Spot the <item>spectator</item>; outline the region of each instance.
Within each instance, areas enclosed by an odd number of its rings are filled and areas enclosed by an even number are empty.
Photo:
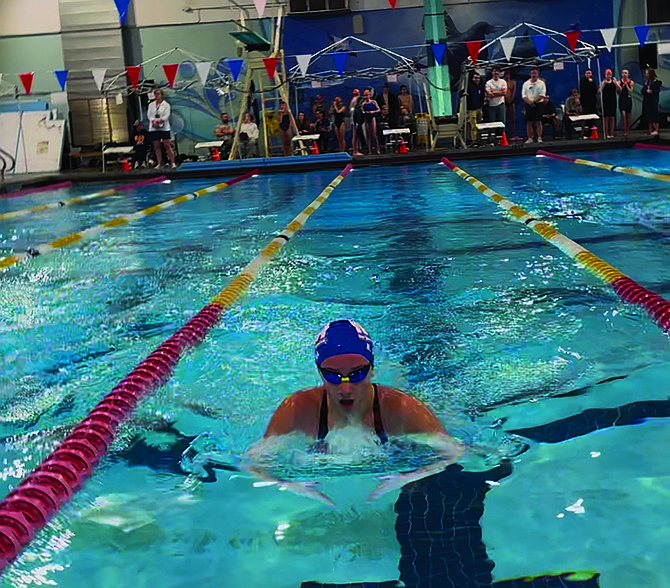
[[[390,92],[388,83],[384,83],[382,94],[379,96],[377,101],[380,107],[387,106],[389,114],[391,120],[396,120],[398,113],[398,97],[394,93]]]
[[[279,109],[277,116],[279,123],[279,131],[282,139],[283,155],[286,156],[291,156],[291,143],[292,133],[291,124],[292,116],[288,107],[285,101],[280,100]]]
[[[133,153],[131,161],[131,165],[133,168],[144,167],[147,163],[147,156],[151,146],[148,140],[146,130],[142,121],[137,120],[134,124],[133,137]]]
[[[330,121],[326,118],[321,110],[316,110],[316,119],[312,126],[313,126],[313,133],[321,135],[317,141],[318,149],[320,153],[327,153],[331,134],[331,128]]]
[[[567,98],[564,107],[564,115],[563,119],[564,123],[564,127],[568,140],[573,138],[574,125],[570,119],[571,116],[578,116],[583,113],[580,99],[579,90],[573,87],[570,97]]]
[[[534,135],[538,143],[542,143],[542,105],[546,100],[546,87],[544,81],[539,78],[539,67],[532,67],[531,72],[530,79],[525,82],[522,87],[522,97],[525,103],[525,114],[527,129],[527,138],[526,143],[533,143]]]
[[[507,86],[506,81],[500,78],[500,70],[498,66],[493,66],[492,71],[492,78],[485,83],[485,90],[488,101],[489,109],[489,122],[500,122],[505,123],[505,97],[507,93]]]
[[[377,134],[376,117],[381,111],[376,101],[372,99],[370,91],[366,89],[364,92],[363,102],[361,107],[363,113],[365,128],[366,139],[368,144],[368,154],[372,154],[372,147],[374,142],[375,148],[375,152],[379,155],[379,144]]]
[[[333,117],[333,124],[340,152],[346,152],[345,133],[345,123],[346,109],[344,104],[339,96],[336,96],[331,107],[330,113]]]
[[[414,118],[414,116],[408,112],[404,106],[400,106],[400,113],[398,116],[397,124],[396,128],[401,129],[408,128],[411,134],[403,134],[402,138],[405,143],[410,144],[412,135],[415,133],[416,129]]]
[[[362,105],[362,98],[358,89],[353,89],[352,96],[349,106],[352,134],[352,153],[354,156],[358,156],[362,155],[361,150],[362,126],[364,121],[361,107]]]
[[[654,136],[658,136],[659,122],[659,111],[658,109],[660,90],[662,82],[657,76],[654,68],[647,68],[645,76],[647,80],[641,91],[643,98],[643,104],[642,109],[644,118],[647,122],[649,126],[649,135]]]
[[[221,123],[215,128],[214,133],[217,138],[223,141],[222,146],[223,153],[229,153],[232,145],[235,130],[229,119],[228,114],[224,112],[221,115]]]
[[[414,112],[414,107],[413,98],[409,92],[406,85],[400,85],[400,95],[397,97],[398,101],[398,107],[404,106],[407,110],[408,113],[413,114]]]
[[[516,105],[515,100],[517,84],[515,80],[511,79],[511,70],[505,70],[504,75],[504,79],[507,85],[507,90],[505,96],[506,118],[507,126],[508,124],[510,130],[509,137],[516,137],[516,129],[515,125],[516,113]]]
[[[618,88],[619,96],[619,108],[621,115],[624,139],[628,137],[630,130],[631,122],[632,96],[634,88],[634,84],[633,80],[629,78],[629,74],[628,70],[624,69],[621,74],[621,80]]]
[[[381,107],[381,112],[377,120],[377,124],[378,138],[380,143],[386,152],[386,137],[382,131],[391,129],[392,119],[389,112],[389,108],[386,104]]]
[[[479,143],[479,131],[476,126],[482,122],[483,115],[484,93],[485,87],[482,83],[480,74],[474,71],[472,77],[467,89],[467,105],[468,117],[469,135],[473,143]]]
[[[546,96],[546,100],[542,104],[542,125],[548,125],[552,127],[553,133],[553,138],[555,139],[559,137],[559,119],[556,110],[556,108],[549,98],[549,96]]]
[[[580,81],[580,97],[582,106],[583,114],[597,114],[596,102],[598,88],[594,79],[593,78],[592,69],[587,69]]]
[[[601,83],[599,90],[602,98],[604,126],[604,130],[606,138],[614,138],[616,120],[617,100],[617,94],[620,90],[619,83],[614,77],[611,69],[606,69],[605,73],[605,77]]]
[[[154,92],[154,101],[149,104],[148,111],[148,116],[150,123],[149,130],[156,157],[157,167],[161,167],[162,163],[162,148],[165,148],[166,153],[171,163],[171,168],[176,168],[175,157],[171,144],[170,123],[171,108],[168,102],[164,100],[164,94],[162,89],[156,89]]]
[[[249,113],[244,113],[243,122],[240,129],[239,140],[239,146],[240,158],[244,159],[258,156],[258,147],[257,143],[259,135],[259,129],[254,121],[253,116]]]
[[[311,134],[311,125],[310,120],[306,119],[304,111],[300,111],[298,114],[298,117],[296,121],[296,125],[299,135]]]
[[[313,112],[314,120],[316,120],[316,113],[321,111],[325,119],[328,108],[327,110],[324,96],[319,93],[315,98],[312,107]]]

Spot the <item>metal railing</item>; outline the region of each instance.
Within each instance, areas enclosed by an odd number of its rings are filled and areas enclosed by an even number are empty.
[[[16,162],[13,156],[7,152],[0,148],[0,193],[6,193],[5,182],[5,172],[12,172],[15,168]],[[10,162],[8,167],[8,161]]]

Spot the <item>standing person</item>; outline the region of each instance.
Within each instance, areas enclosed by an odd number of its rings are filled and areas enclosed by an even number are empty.
[[[258,157],[258,152],[257,143],[259,135],[259,130],[254,120],[253,115],[249,113],[244,113],[243,122],[240,128],[239,138],[239,146],[240,158]]]
[[[161,145],[164,147],[170,161],[172,168],[176,168],[175,157],[171,144],[170,127],[170,121],[171,109],[169,103],[164,100],[164,94],[162,89],[156,89],[154,92],[154,101],[149,104],[148,111],[148,116],[150,123],[149,130],[155,153],[158,169],[162,164],[162,152]]]
[[[273,414],[265,432],[263,441],[249,450],[251,458],[262,452],[264,443],[272,443],[273,438],[299,432],[315,441],[314,449],[326,453],[330,452],[329,442],[340,430],[364,431],[374,435],[374,444],[385,445],[390,437],[422,435],[421,442],[429,445],[441,458],[439,462],[410,472],[384,477],[382,483],[370,494],[369,499],[374,499],[394,489],[442,470],[448,465],[458,460],[464,451],[464,444],[450,436],[431,410],[418,399],[402,391],[372,382],[374,367],[373,341],[363,327],[348,319],[330,322],[318,335],[315,345],[316,366],[322,380],[321,385],[296,392],[285,399]],[[281,484],[289,490],[332,505],[332,501],[318,490],[314,483],[286,481]],[[258,466],[250,466],[250,470],[264,479],[272,479],[268,473]]]
[[[591,69],[587,69],[580,80],[580,96],[583,112],[583,114],[596,114],[597,94],[598,88],[594,79],[593,78],[593,74]]]
[[[507,84],[505,80],[500,78],[500,69],[497,65],[492,67],[492,78],[485,83],[485,90],[489,106],[489,122],[500,122],[505,123],[505,118],[506,110],[504,101],[507,93]]]
[[[504,79],[507,85],[507,90],[505,96],[506,118],[507,125],[509,126],[510,132],[510,137],[516,138],[516,126],[515,128],[516,111],[515,98],[517,85],[515,80],[511,79],[511,70],[505,70],[504,75]]]
[[[316,120],[316,113],[319,111],[323,112],[324,118],[327,114],[327,108],[324,96],[319,93],[315,98],[312,106],[313,112],[314,120]]]
[[[472,143],[474,144],[479,142],[479,132],[477,125],[482,122],[483,114],[483,108],[485,93],[484,83],[482,83],[480,74],[475,71],[473,71],[471,80],[468,84],[466,106],[468,114],[468,118],[467,122],[469,129],[469,133]]]
[[[533,143],[534,134],[538,143],[542,143],[542,122],[543,104],[546,100],[546,87],[544,81],[539,78],[539,67],[532,67],[531,72],[530,79],[525,82],[522,87],[522,97],[525,103],[525,114],[527,129],[527,138],[526,143]]]
[[[654,68],[647,68],[646,73],[646,81],[641,91],[643,98],[643,115],[649,126],[649,135],[654,136],[658,136],[659,122],[659,111],[658,109],[660,90],[662,82],[657,76]]]
[[[619,96],[619,109],[621,113],[621,116],[624,138],[628,137],[630,131],[632,104],[632,95],[634,87],[634,83],[632,79],[630,79],[628,70],[624,69],[621,73],[621,80],[618,88]]]
[[[377,101],[380,107],[387,106],[390,118],[390,120],[396,120],[398,113],[398,97],[394,93],[390,91],[388,83],[384,83],[383,90]]]
[[[379,155],[379,143],[377,135],[376,121],[376,117],[381,111],[376,101],[372,99],[369,90],[365,90],[362,108],[366,132],[366,138],[368,145],[368,154],[372,154],[372,147],[374,142],[375,148],[375,153]]]
[[[333,117],[333,125],[340,152],[346,152],[345,133],[345,123],[346,109],[344,104],[339,96],[336,96],[331,107],[330,113]]]
[[[361,126],[363,123],[363,117],[361,108],[362,98],[361,98],[359,89],[354,89],[352,93],[352,97],[350,101],[349,107],[352,135],[352,154],[355,156],[363,155],[360,150]]]
[[[408,87],[404,84],[400,86],[400,95],[397,97],[398,101],[398,106],[399,108],[403,106],[407,109],[408,113],[413,114],[414,112],[414,106],[413,99],[412,95],[408,91]]]
[[[291,145],[292,133],[291,126],[292,116],[285,101],[280,100],[278,115],[279,125],[279,129],[282,141],[283,153],[284,156],[291,156]]]
[[[601,83],[599,90],[601,94],[603,103],[603,107],[604,129],[606,138],[614,138],[615,127],[616,123],[617,93],[621,91],[619,83],[614,77],[611,69],[606,69],[605,73],[605,77]]]

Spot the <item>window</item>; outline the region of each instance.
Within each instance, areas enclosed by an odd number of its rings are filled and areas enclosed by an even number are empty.
[[[346,11],[349,9],[348,4],[348,0],[289,0],[289,11],[291,14],[308,13],[323,13],[337,11]]]

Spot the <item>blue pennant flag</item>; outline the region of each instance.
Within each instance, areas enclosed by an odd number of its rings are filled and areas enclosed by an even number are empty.
[[[634,27],[637,36],[641,47],[645,45],[650,28],[650,25],[639,25]]]
[[[340,53],[333,53],[332,56],[339,74],[343,75],[345,70],[345,66],[348,58],[348,53],[338,52]]]
[[[121,24],[124,25],[128,8],[131,0],[114,0],[120,17]]]
[[[236,59],[234,60],[228,60],[228,66],[235,82],[237,82],[243,63],[243,59]]]
[[[534,43],[538,56],[543,56],[547,43],[548,39],[548,35],[533,35],[533,39]]]
[[[58,81],[62,91],[64,91],[68,76],[68,70],[55,70],[54,73]]]
[[[431,45],[435,61],[436,66],[442,65],[442,61],[446,48],[446,44],[442,43],[434,43]]]

